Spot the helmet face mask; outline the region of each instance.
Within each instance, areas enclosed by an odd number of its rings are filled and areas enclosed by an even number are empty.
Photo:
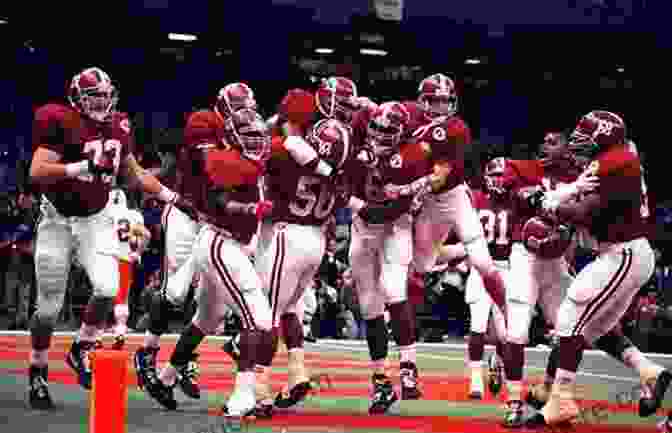
[[[611,112],[600,110],[594,110],[582,117],[570,137],[569,144],[569,149],[576,158],[581,161],[588,161],[592,159],[599,153],[609,148],[620,145],[624,145],[626,141],[626,128],[623,119],[619,116]]]
[[[352,80],[342,77],[331,77],[322,81],[315,94],[315,99],[316,105],[319,111],[324,117],[337,119],[347,124],[351,122],[354,114],[361,106],[358,100],[357,88]]]
[[[401,141],[401,137],[408,127],[410,120],[410,115],[405,107],[401,103],[393,101],[384,103],[378,106],[372,115],[367,127],[366,144],[376,156],[380,157],[395,152],[399,147]]]
[[[503,198],[507,196],[508,190],[505,185],[505,178],[504,176],[506,164],[505,158],[499,157],[487,162],[483,175],[485,190],[491,195],[496,198]]]
[[[71,82],[68,98],[72,106],[85,115],[93,120],[101,122],[108,121],[110,114],[115,113],[118,100],[118,92],[116,88],[112,83],[110,78],[105,72],[98,68],[89,68],[74,76]]]
[[[231,117],[236,112],[242,109],[248,109],[256,111],[257,107],[257,103],[255,98],[254,93],[250,87],[243,83],[237,82],[235,83],[231,83],[220,89],[215,106],[215,111],[225,120]]]
[[[418,90],[419,92],[418,101],[428,117],[433,118],[451,116],[455,115],[458,110],[458,100],[454,82],[448,77],[443,74],[434,74],[424,79],[420,84]]]
[[[270,156],[271,142],[270,132],[266,124],[258,113],[248,108],[244,108],[234,113],[231,119],[230,128],[231,141],[233,145],[239,149],[244,157],[253,161],[259,162],[263,162]]]

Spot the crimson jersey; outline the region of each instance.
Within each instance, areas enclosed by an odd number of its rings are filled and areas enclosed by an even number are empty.
[[[192,112],[187,121],[184,131],[184,140],[178,151],[177,174],[177,189],[180,194],[193,201],[203,201],[205,192],[199,186],[199,179],[203,174],[205,156],[208,150],[225,143],[224,132],[224,122],[220,116],[213,111],[202,111]]]
[[[213,149],[206,153],[204,164],[205,176],[198,176],[193,179],[195,189],[202,191],[227,191],[229,200],[244,203],[256,203],[260,199],[258,180],[263,172],[263,168],[257,164],[243,157],[237,149]],[[203,213],[210,224],[228,231],[235,239],[244,244],[248,244],[257,230],[258,224],[256,217],[252,215],[230,214],[218,209],[215,204],[204,198],[195,202],[196,207]]]
[[[512,201],[507,199],[495,200],[488,194],[479,190],[472,190],[471,194],[473,206],[478,213],[480,220],[483,225],[485,238],[487,242],[493,260],[504,261],[508,260],[511,253],[513,238],[514,223],[518,222],[517,214],[518,208],[513,205]]]
[[[411,139],[417,142],[426,144],[430,150],[430,156],[432,163],[430,166],[437,162],[447,162],[451,165],[451,170],[446,183],[439,192],[448,191],[456,186],[465,182],[465,177],[464,156],[466,147],[471,144],[471,134],[470,130],[464,121],[460,118],[455,116],[436,118],[414,130]]]
[[[133,150],[134,144],[127,113],[114,113],[109,122],[98,122],[86,117],[71,107],[59,104],[48,104],[39,108],[35,114],[33,129],[33,150],[41,147],[57,153],[62,156],[61,163],[78,162],[87,159],[91,155],[108,154],[114,163],[114,175],[94,176],[90,174],[82,174],[75,178],[64,179],[52,184],[38,188],[64,216],[87,216],[97,213],[106,206],[110,190],[115,182],[120,164]]]
[[[407,139],[411,137],[414,131],[415,131],[422,126],[431,123],[431,118],[428,117],[423,109],[419,105],[417,101],[405,101],[402,103],[409,113],[410,117],[410,120],[408,128],[406,132],[406,137]]]
[[[388,184],[404,185],[410,183],[426,174],[431,166],[428,149],[420,143],[408,143],[401,146],[397,152],[385,158],[381,158],[376,166],[371,168],[357,162],[353,162],[354,166],[350,171],[353,195],[367,202],[380,203],[387,201],[384,192],[384,186]]]
[[[647,236],[647,228],[642,208],[641,164],[638,156],[624,148],[615,148],[607,151],[598,156],[591,164],[599,180],[598,194],[602,196],[602,206],[593,215],[588,227],[591,233],[598,241],[611,242],[623,242]]]
[[[272,143],[272,155],[266,166],[265,187],[273,206],[271,220],[303,225],[321,226],[327,221],[336,207],[343,207],[345,203],[342,195],[338,192],[335,184],[327,178],[313,174],[315,170],[302,167],[296,163],[283,146],[284,137],[274,137]]]
[[[515,210],[510,223],[512,226],[512,237],[515,242],[522,242],[522,228],[527,220],[537,215],[537,211],[528,207],[526,203],[518,199],[518,192],[522,189],[530,187],[541,187],[545,191],[554,190],[560,184],[567,184],[573,182],[578,176],[578,170],[571,168],[560,170],[556,170],[545,168],[542,164],[540,160],[511,160],[507,159],[505,170],[504,177],[512,180],[512,188],[514,192],[511,205]]]

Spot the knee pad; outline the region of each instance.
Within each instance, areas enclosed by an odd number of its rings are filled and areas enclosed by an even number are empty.
[[[470,331],[473,333],[477,333],[482,334],[486,333],[488,327],[488,323],[492,306],[491,302],[475,302],[469,304],[470,314]]]
[[[371,320],[380,316],[383,316],[385,312],[385,301],[384,296],[379,290],[369,290],[365,291],[360,291],[358,295],[360,310],[363,320]]]
[[[568,337],[572,336],[578,321],[581,307],[581,304],[578,303],[573,299],[567,296],[560,305],[557,316],[556,332],[559,337]]]
[[[493,261],[488,248],[486,240],[483,236],[479,236],[464,243],[464,247],[470,263],[483,277],[497,271],[497,269]]]
[[[529,337],[529,332],[534,306],[529,304],[516,302],[509,302],[507,305],[508,325],[507,334],[507,341],[516,344],[527,344]]]
[[[382,290],[385,294],[386,298],[386,303],[391,304],[399,303],[405,301],[407,298],[407,289],[408,265],[383,263],[381,267],[380,284]]]

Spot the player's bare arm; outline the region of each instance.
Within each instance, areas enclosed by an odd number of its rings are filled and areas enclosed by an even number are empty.
[[[272,211],[272,203],[268,201],[252,202],[242,202],[231,199],[231,192],[223,189],[218,190],[213,190],[209,192],[209,199],[215,208],[219,209],[228,214],[235,215],[246,215],[255,216],[259,219],[261,219]]]
[[[40,146],[34,153],[30,169],[30,178],[33,183],[44,185],[52,184],[61,180],[72,177],[76,177],[79,173],[81,163],[62,164],[62,155],[45,147]]]

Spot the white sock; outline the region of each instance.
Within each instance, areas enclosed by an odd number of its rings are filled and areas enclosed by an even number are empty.
[[[114,306],[115,327],[115,331],[114,331],[116,335],[126,335],[127,331],[127,325],[129,314],[129,308],[127,304],[119,304]]]
[[[78,333],[76,341],[81,342],[88,342],[95,343],[99,333],[99,328],[94,326],[83,323],[82,324]]]
[[[480,369],[484,366],[483,361],[471,361],[470,360],[469,365],[472,370],[475,369]]]
[[[173,365],[168,362],[161,371],[159,375],[159,379],[166,385],[171,386],[175,384],[177,377],[177,371]]]
[[[149,331],[147,331],[145,336],[144,347],[147,348],[159,348],[160,342],[160,336],[152,333]]]
[[[36,350],[32,349],[30,353],[30,365],[39,367],[43,367],[48,365],[48,350]]]
[[[415,344],[412,344],[408,346],[403,346],[399,348],[400,352],[400,362],[410,362],[414,364],[416,363],[416,348]]]

